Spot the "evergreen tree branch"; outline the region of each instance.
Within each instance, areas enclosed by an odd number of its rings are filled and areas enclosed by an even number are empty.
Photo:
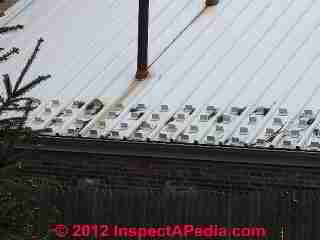
[[[10,50],[10,51],[1,56],[0,57],[0,63],[8,60],[8,58],[14,54],[19,54],[19,49],[14,47]]]
[[[50,76],[52,75],[48,75],[44,76],[40,76],[36,78],[36,79],[22,87],[20,89],[14,90],[13,96],[16,97],[24,95],[26,93],[39,84],[44,81],[52,77]]]
[[[29,69],[38,53],[40,49],[40,46],[44,40],[41,37],[38,41],[36,46],[33,52],[31,57],[28,59],[27,63],[23,69],[15,85],[13,92],[15,94],[19,87],[22,81]]]
[[[8,32],[20,30],[24,28],[24,26],[22,25],[14,25],[16,26],[2,27],[0,29],[0,34],[8,33]]]
[[[0,122],[0,133],[1,133],[1,129],[3,129],[7,128],[11,126],[16,126],[16,125],[21,123],[19,122],[23,122],[27,119],[24,116],[22,117],[14,117],[6,119],[1,119]],[[0,135],[1,137],[1,134]]]
[[[12,86],[9,75],[8,74],[4,74],[6,75],[3,75],[3,80],[4,84],[7,94],[8,99],[10,96],[11,98],[12,92]]]
[[[18,112],[25,111],[29,110],[30,107],[24,106],[13,106],[15,107],[11,107],[3,108],[3,111],[14,111]]]

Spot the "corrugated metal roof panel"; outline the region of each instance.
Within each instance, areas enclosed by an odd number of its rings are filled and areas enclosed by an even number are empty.
[[[2,26],[10,17],[10,23],[27,25],[22,32],[9,34],[0,39],[0,45],[6,47],[17,46],[22,48],[23,53],[2,65],[1,72],[16,76],[30,54],[37,38],[42,37],[46,40],[27,78],[33,78],[43,73],[50,73],[54,78],[29,93],[43,102],[32,115],[28,124],[34,128],[51,127],[53,134],[95,137],[126,138],[141,140],[196,142],[207,144],[250,145],[255,146],[288,148],[319,149],[320,145],[318,99],[320,95],[317,74],[319,62],[319,19],[320,2],[316,0],[270,0],[266,1],[252,0],[221,0],[217,6],[205,8],[205,1],[183,0],[178,1],[158,0],[150,2],[149,59],[151,76],[146,80],[138,83],[134,78],[136,63],[138,1],[120,0],[98,1],[28,1],[12,9],[6,20],[1,21]]]

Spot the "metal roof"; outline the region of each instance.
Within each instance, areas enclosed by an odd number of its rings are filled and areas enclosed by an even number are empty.
[[[117,139],[125,138],[140,141],[153,140],[166,142],[171,141],[206,144],[214,144],[287,148],[299,147],[306,150],[320,150],[319,104],[320,96],[318,75],[320,63],[320,24],[320,0],[265,0],[221,0],[217,6],[206,8],[204,0],[153,0],[150,4],[149,59],[151,76],[146,80],[138,83],[134,78],[136,68],[138,5],[138,0],[55,0],[22,0],[9,10],[6,17],[0,20],[0,25],[25,24],[23,31],[0,36],[1,47],[19,46],[23,52],[1,65],[1,74],[8,73],[13,77],[18,75],[34,47],[36,40],[41,37],[45,39],[40,52],[26,78],[31,79],[41,74],[52,74],[52,78],[28,94],[41,100],[41,104],[30,117],[28,125],[35,129],[50,127],[53,135],[57,134],[71,136],[80,134],[85,137],[98,138],[102,136]]]

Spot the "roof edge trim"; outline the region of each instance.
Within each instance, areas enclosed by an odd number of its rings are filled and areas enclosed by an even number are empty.
[[[172,160],[206,161],[223,162],[238,163],[260,165],[270,165],[294,167],[313,167],[320,168],[320,163],[319,159],[320,153],[316,152],[281,149],[249,148],[243,147],[217,146],[213,146],[189,144],[171,143],[149,142],[140,142],[120,140],[110,140],[100,139],[102,140],[84,138],[60,137],[39,137],[31,144],[20,145],[16,148],[35,151],[62,152],[71,152],[78,153],[82,152],[94,154],[113,156],[135,156],[145,158],[158,158]]]

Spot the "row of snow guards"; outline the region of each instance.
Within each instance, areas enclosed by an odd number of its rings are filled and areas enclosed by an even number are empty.
[[[318,124],[319,112],[312,109],[306,109],[290,118],[286,108],[279,108],[277,113],[275,109],[258,107],[249,111],[247,107],[240,108],[236,107],[230,108],[230,112],[223,112],[211,105],[206,106],[201,110],[190,104],[178,108],[167,105],[161,105],[153,110],[148,109],[147,104],[136,104],[126,107],[120,103],[106,109],[105,103],[95,98],[90,104],[80,101],[75,101],[65,108],[56,113],[56,117],[52,117],[52,112],[55,112],[55,108],[59,108],[59,100],[52,101],[51,106],[45,107],[42,114],[30,119],[29,124],[33,129],[48,128],[50,131],[49,135],[66,136],[81,136],[89,138],[119,139],[127,139],[141,141],[178,142],[176,143],[211,145],[237,146],[285,149],[300,149],[317,152],[320,148],[320,132]],[[255,130],[260,127],[260,131]]]

